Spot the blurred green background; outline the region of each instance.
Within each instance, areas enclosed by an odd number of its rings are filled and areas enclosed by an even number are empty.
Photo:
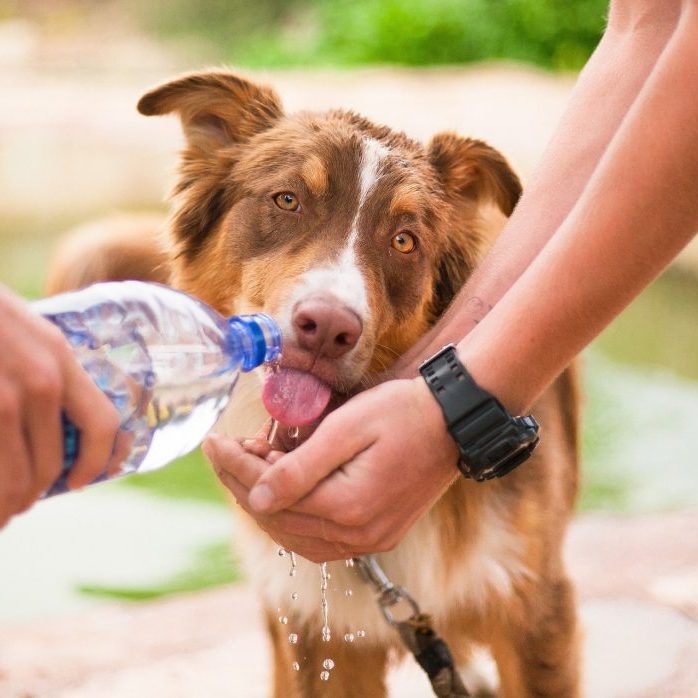
[[[555,69],[580,69],[601,37],[607,5],[606,0],[577,0],[572,3],[561,0],[255,0],[205,0],[197,3],[186,0],[71,0],[4,0],[0,5],[0,17],[24,16],[61,30],[93,21],[100,17],[126,16],[137,28],[173,44],[181,51],[247,66],[350,66],[370,63],[415,65],[455,64],[497,58],[524,61]]]
[[[40,296],[44,272],[57,237],[67,228],[118,210],[165,212],[164,196],[172,179],[180,132],[174,119],[146,120],[135,114],[134,104],[142,91],[182,70],[222,64],[243,66],[276,86],[291,108],[353,107],[423,139],[442,127],[489,139],[509,156],[525,178],[530,173],[561,111],[576,75],[601,36],[607,4],[605,0],[259,0],[151,0],[0,0],[0,280],[29,298]],[[0,537],[0,557],[8,573],[0,616],[19,617],[71,608],[103,596],[141,600],[227,582],[240,578],[229,543],[234,536],[224,495],[198,451],[158,473],[133,478],[45,504],[13,522]],[[698,256],[694,253],[666,272],[613,323],[584,355],[585,385],[584,472],[580,510],[639,512],[697,505],[698,395]],[[80,550],[98,547],[113,551],[98,564],[80,568]],[[31,585],[44,574],[55,580],[51,590]],[[33,551],[50,545],[55,554],[38,558]],[[92,523],[96,502],[100,521]]]

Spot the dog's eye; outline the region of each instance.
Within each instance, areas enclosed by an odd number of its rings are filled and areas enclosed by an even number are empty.
[[[410,233],[402,231],[394,236],[391,241],[391,246],[398,251],[404,254],[408,254],[414,250],[416,246],[416,240]]]
[[[296,212],[300,210],[300,203],[297,198],[296,195],[291,192],[281,192],[274,197],[275,204],[282,210]]]

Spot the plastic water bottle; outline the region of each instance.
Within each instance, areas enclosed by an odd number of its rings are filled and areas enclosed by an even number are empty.
[[[130,440],[130,454],[122,465],[120,475],[157,469],[195,448],[204,438],[227,403],[240,371],[247,371],[277,358],[281,350],[281,334],[273,319],[263,314],[234,316],[226,319],[205,304],[186,294],[158,284],[127,281],[96,284],[83,290],[59,295],[36,302],[33,307],[61,330],[70,343],[78,360],[99,387],[110,399],[120,413],[122,437]],[[64,416],[64,460],[62,474],[44,496],[65,493],[67,477],[79,451],[79,430]],[[95,481],[107,479],[105,473]]]

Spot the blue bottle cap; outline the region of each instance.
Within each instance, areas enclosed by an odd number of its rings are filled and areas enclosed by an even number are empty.
[[[242,335],[242,363],[241,367],[243,371],[249,371],[266,362],[273,361],[281,354],[282,344],[281,332],[276,322],[268,315],[261,313],[228,317],[228,325],[234,333]]]

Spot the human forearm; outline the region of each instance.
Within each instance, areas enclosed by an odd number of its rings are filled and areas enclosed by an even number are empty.
[[[680,2],[672,1],[664,3],[633,3],[630,9],[622,1],[613,4],[606,33],[578,80],[561,121],[518,205],[509,221],[486,257],[457,297],[438,326],[414,347],[396,366],[399,376],[413,376],[420,360],[444,344],[471,331],[523,272],[565,218],[580,195],[626,113],[634,101],[676,26]]]
[[[698,10],[684,12],[680,25],[575,208],[553,238],[511,290],[459,347],[461,356],[479,382],[501,398],[511,409],[522,412],[573,357],[616,316],[643,287],[656,277],[698,229],[698,106],[694,96],[698,88]]]

